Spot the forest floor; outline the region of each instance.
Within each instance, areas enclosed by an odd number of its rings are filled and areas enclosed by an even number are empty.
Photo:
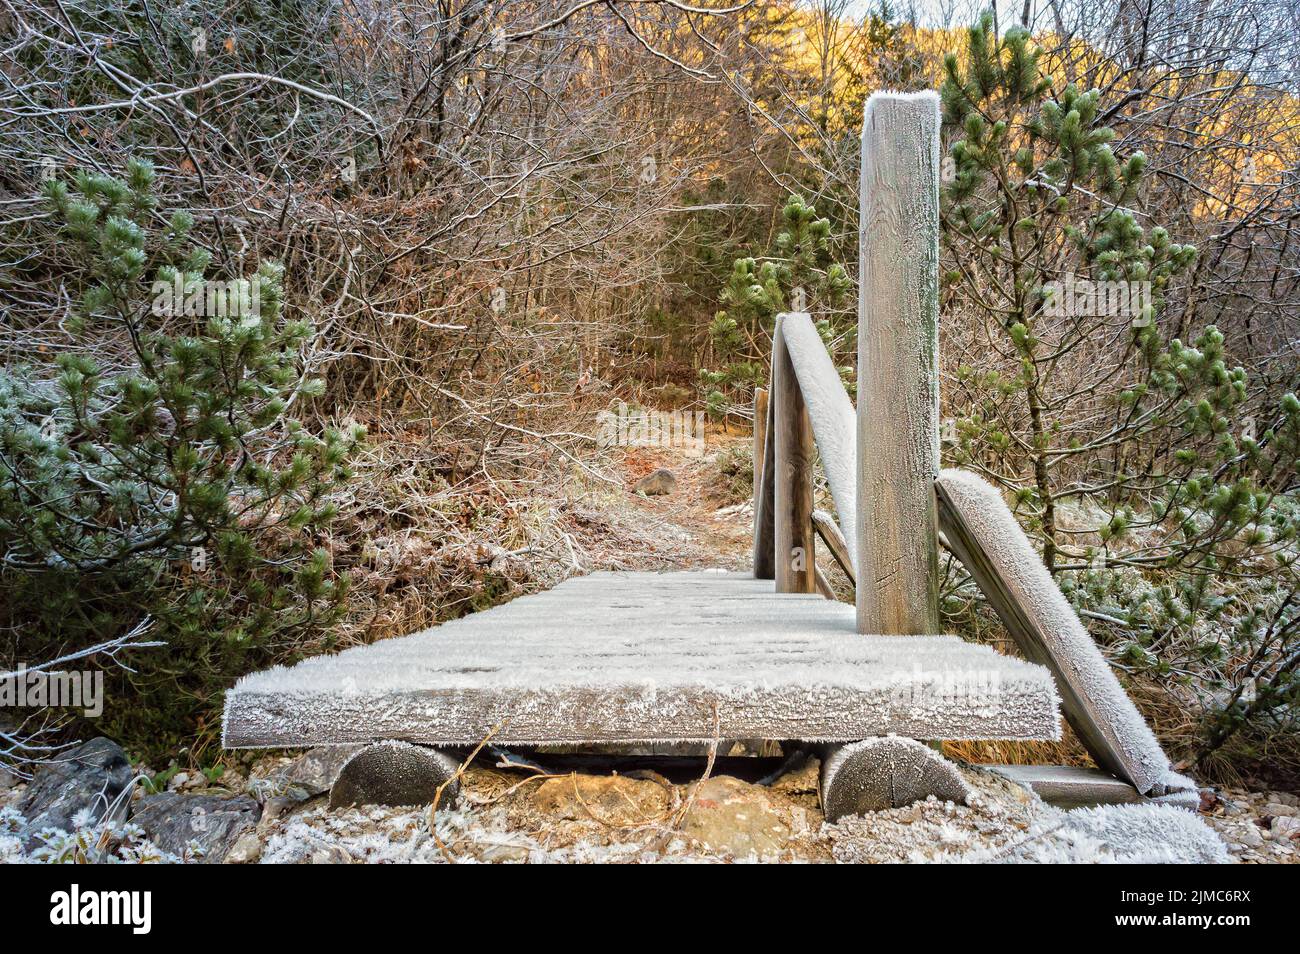
[[[931,801],[826,825],[818,805],[816,758],[768,785],[709,771],[705,750],[694,746],[699,774],[671,780],[652,770],[600,774],[538,772],[505,767],[485,750],[465,772],[459,805],[434,817],[425,809],[329,809],[326,793],[340,759],[325,750],[265,755],[210,782],[200,774],[180,772],[169,780],[171,814],[202,798],[201,826],[141,822],[169,859],[200,860],[180,835],[206,845],[206,861],[307,863],[398,862],[552,862],[919,861],[942,862],[1124,861],[1294,863],[1300,860],[1300,800],[1284,792],[1207,791],[1199,816],[1165,806],[1126,806],[1063,812],[977,765],[958,761],[974,794],[967,805]],[[606,470],[627,486],[589,489],[583,501],[580,569],[746,569],[750,564],[751,509],[747,476],[733,473],[750,436],[711,434],[708,452],[695,456],[671,448],[616,448],[605,460]],[[0,857],[6,854],[4,810],[9,809],[9,860],[22,860],[13,813],[27,786],[0,787]],[[630,492],[638,480],[661,466],[672,470],[677,486],[671,495],[644,497]],[[138,788],[133,799],[137,819],[152,817],[138,808],[147,797]],[[228,804],[230,823],[213,823]],[[977,758],[967,749],[949,755]]]

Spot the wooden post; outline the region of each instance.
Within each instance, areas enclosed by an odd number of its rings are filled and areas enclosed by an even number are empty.
[[[753,556],[754,576],[758,579],[774,579],[774,530],[772,465],[773,451],[768,431],[770,421],[769,394],[766,389],[759,388],[755,390],[754,409],[753,482],[754,486],[753,509],[754,528],[753,533]]]
[[[876,93],[867,101],[863,131],[861,180],[858,405],[858,527],[857,623],[859,632],[889,634],[939,633],[937,527],[934,487],[939,455],[937,348],[939,115],[937,95],[926,92],[913,94]]]
[[[813,506],[813,469],[814,437],[806,406],[781,331],[783,316],[778,315],[774,332],[773,373],[771,403],[774,453],[773,484],[775,555],[775,588],[777,592],[816,593],[812,516]]]

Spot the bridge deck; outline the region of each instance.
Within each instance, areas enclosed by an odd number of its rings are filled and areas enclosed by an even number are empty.
[[[439,745],[475,745],[494,728],[502,744],[708,741],[716,737],[847,741],[891,733],[922,739],[1058,739],[1058,695],[1048,670],[950,636],[864,636],[854,633],[854,608],[813,595],[775,594],[771,582],[722,572],[601,573],[566,581],[554,589],[418,633],[246,676],[227,695],[223,740],[228,747],[280,747],[399,739]]]

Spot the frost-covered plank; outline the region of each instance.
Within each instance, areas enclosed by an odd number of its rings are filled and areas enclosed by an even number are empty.
[[[778,315],[773,338],[773,372],[771,397],[774,452],[773,478],[775,559],[775,590],[784,593],[810,593],[816,591],[812,518],[813,502],[813,465],[814,437],[807,409],[785,340],[784,327],[789,315]]]
[[[930,633],[939,632],[936,516],[932,488],[939,458],[937,342],[939,113],[936,93],[876,93],[866,102],[861,168],[858,407],[857,620],[861,632]]]
[[[857,430],[855,410],[828,352],[809,315],[805,313],[788,313],[781,317],[781,332],[805,402],[815,438],[817,448],[841,525],[850,529],[846,544],[851,566],[856,568],[857,458]]]
[[[570,580],[551,590],[418,633],[246,676],[227,695],[223,741],[229,747],[280,747],[398,739],[437,745],[474,745],[495,727],[501,744],[709,741],[716,737],[842,742],[891,733],[910,737],[961,739],[1055,738],[1059,735],[1058,700],[1050,675],[1042,668],[951,636],[907,637],[857,635],[853,608],[810,594],[775,594],[770,583],[735,573],[600,573]]]
[[[1143,795],[1157,796],[1196,788],[1192,781],[1174,772],[1163,750],[997,491],[978,476],[957,470],[943,470],[936,483],[941,525],[950,546],[975,580],[1026,658],[1049,667],[1058,682],[1066,718],[1098,765],[1134,786]]]

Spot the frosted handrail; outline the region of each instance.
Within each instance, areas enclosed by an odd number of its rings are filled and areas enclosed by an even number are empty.
[[[857,433],[855,411],[829,354],[809,315],[805,313],[786,313],[781,318],[780,327],[810,418],[823,469],[827,477],[852,565],[857,571],[856,492]]]

